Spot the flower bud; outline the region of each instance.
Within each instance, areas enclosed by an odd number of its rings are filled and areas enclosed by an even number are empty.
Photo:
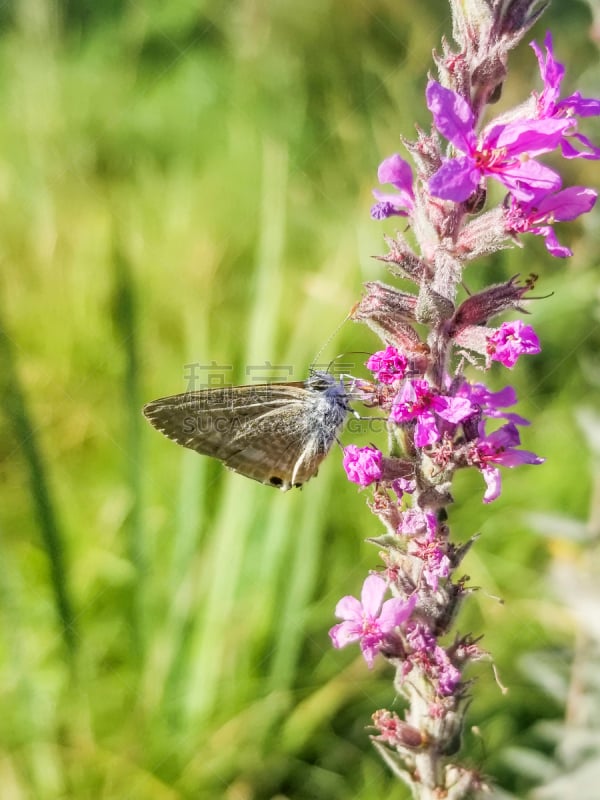
[[[507,283],[498,284],[483,290],[467,298],[458,308],[451,323],[450,335],[456,339],[460,331],[468,326],[477,326],[486,325],[491,318],[508,310],[517,309],[523,313],[527,313],[519,304],[526,293],[532,289],[538,276],[532,275],[523,282],[518,282],[518,275],[514,275]]]
[[[367,293],[349,314],[353,320],[367,324],[386,344],[394,346],[408,357],[414,368],[424,371],[427,361],[428,347],[420,338],[411,325],[414,321],[417,298],[378,281],[365,283]]]
[[[380,709],[372,714],[373,725],[379,732],[373,739],[387,744],[393,747],[405,747],[411,749],[417,749],[423,746],[426,741],[425,735],[415,728],[400,719],[397,714],[386,709]]]
[[[421,282],[426,273],[426,264],[416,255],[413,252],[400,234],[394,239],[386,236],[385,241],[390,251],[386,255],[374,256],[378,260],[384,262],[388,265],[389,270],[396,276],[407,278],[417,283]]]

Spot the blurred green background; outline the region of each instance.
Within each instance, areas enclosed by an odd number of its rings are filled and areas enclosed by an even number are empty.
[[[299,380],[323,347],[321,362],[347,350],[373,351],[379,344],[368,330],[343,321],[367,279],[392,280],[372,255],[383,252],[382,234],[395,229],[368,218],[378,163],[428,119],[422,96],[433,49],[451,26],[444,2],[313,0],[101,3],[22,0],[0,7],[0,346],[2,373],[0,544],[0,792],[1,800],[223,798],[231,800],[407,797],[371,749],[365,727],[380,706],[399,708],[386,670],[367,671],[356,650],[332,651],[327,634],[338,597],[358,591],[378,552],[363,539],[378,532],[362,497],[346,482],[337,449],[305,490],[283,494],[237,476],[164,440],[140,416],[142,402],[185,390],[186,363],[232,365],[232,379],[244,383],[246,365],[291,364]],[[507,377],[518,387],[521,413],[535,420],[523,443],[548,458],[546,466],[506,472],[502,499],[484,508],[479,475],[459,475],[450,520],[457,540],[483,534],[463,566],[475,587],[457,622],[459,630],[482,633],[509,693],[503,697],[487,664],[479,665],[462,757],[518,797],[548,776],[556,741],[535,726],[564,718],[578,628],[553,577],[558,564],[577,570],[590,553],[596,461],[575,412],[583,400],[594,408],[600,376],[598,314],[598,211],[558,232],[576,251],[568,262],[552,260],[537,240],[469,268],[468,289],[519,273],[539,272],[538,294],[548,298],[529,306],[544,350]],[[600,83],[589,8],[576,2],[554,6],[526,41],[553,29],[558,57],[568,63],[567,90],[599,95]],[[534,57],[525,41],[515,54],[502,108],[539,87]],[[581,160],[560,165],[566,182],[599,186],[597,165]],[[492,371],[491,381],[501,387],[508,374]],[[599,141],[600,128],[592,119],[586,130]]]

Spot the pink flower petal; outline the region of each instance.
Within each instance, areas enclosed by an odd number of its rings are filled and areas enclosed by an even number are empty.
[[[489,503],[495,500],[500,495],[501,489],[501,477],[499,469],[491,467],[483,467],[482,473],[487,486],[483,499],[484,503]]]
[[[395,598],[390,599],[383,603],[379,617],[379,624],[382,632],[385,633],[391,632],[394,628],[400,625],[410,617],[417,601],[416,595],[412,595],[406,600]]]
[[[329,633],[333,646],[340,649],[348,644],[353,643],[359,640],[361,635],[361,629],[355,624],[348,622],[343,622],[334,626],[330,629]]]
[[[340,599],[335,608],[335,616],[341,619],[349,621],[362,621],[363,611],[362,605],[356,597],[348,595]]]
[[[386,581],[377,575],[369,575],[364,581],[361,593],[362,609],[366,615],[373,618],[377,617],[387,588]]]

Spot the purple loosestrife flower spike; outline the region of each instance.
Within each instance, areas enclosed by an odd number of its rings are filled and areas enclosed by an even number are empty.
[[[534,44],[544,85],[542,91],[482,126],[485,109],[498,99],[507,70],[508,54],[540,15],[546,0],[451,0],[455,48],[445,39],[435,58],[439,80],[429,80],[425,100],[434,120],[431,132],[418,131],[416,141],[403,140],[413,166],[395,153],[380,164],[377,180],[393,189],[373,191],[378,202],[371,211],[373,218],[406,217],[405,229],[386,239],[388,252],[378,257],[403,284],[402,289],[371,280],[350,318],[367,325],[383,344],[366,362],[374,380],[362,384],[363,401],[387,421],[389,455],[374,447],[346,446],[343,461],[349,479],[367,490],[367,504],[382,526],[368,540],[378,547],[386,580],[372,573],[364,582],[361,598],[343,597],[335,611],[341,622],[329,631],[335,648],[358,642],[369,668],[378,653],[395,671],[392,697],[404,699],[403,717],[382,708],[372,717],[379,734],[372,736],[373,744],[396,775],[410,787],[414,800],[462,800],[475,795],[484,785],[477,771],[456,762],[472,683],[463,673],[472,663],[488,657],[474,634],[449,636],[464,599],[475,590],[457,571],[476,536],[461,545],[454,543],[451,530],[454,477],[458,470],[478,470],[484,481],[483,503],[490,504],[501,492],[501,469],[543,464],[544,459],[521,447],[519,429],[531,423],[515,411],[516,393],[511,385],[492,392],[484,383],[465,379],[465,368],[487,371],[495,360],[512,370],[521,356],[540,353],[540,341],[532,326],[519,319],[493,324],[500,314],[528,313],[529,294],[539,276],[515,276],[501,284],[486,280],[484,257],[513,246],[526,232],[543,237],[548,254],[563,258],[572,252],[558,241],[553,224],[571,221],[594,208],[598,192],[586,186],[562,187],[559,157],[600,158],[600,151],[577,130],[580,118],[600,115],[600,101],[575,93],[560,99],[564,68],[553,56],[551,36],[546,36],[544,53]],[[478,292],[466,292],[465,270],[479,260]],[[489,179],[502,186],[504,197],[494,205]],[[552,169],[537,159],[552,152]],[[382,601],[388,589],[393,598]]]

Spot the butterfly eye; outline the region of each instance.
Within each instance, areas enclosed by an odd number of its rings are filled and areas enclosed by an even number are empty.
[[[315,391],[321,392],[325,391],[331,387],[331,380],[328,380],[320,375],[316,375],[309,380],[310,388]]]

